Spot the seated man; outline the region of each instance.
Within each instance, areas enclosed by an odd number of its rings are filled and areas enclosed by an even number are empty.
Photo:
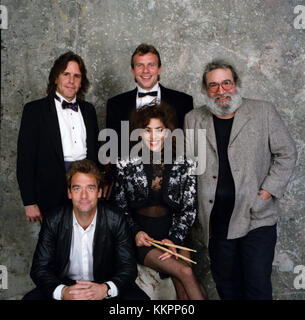
[[[125,300],[148,300],[149,298],[135,283],[137,271],[132,242],[123,216],[113,211],[97,201],[102,195],[101,180],[101,175],[95,164],[88,159],[74,162],[67,173],[68,196],[72,201],[72,205],[63,206],[51,211],[44,216],[37,246],[34,254],[31,272],[31,277],[37,287],[24,296],[23,300],[99,300],[116,297]]]

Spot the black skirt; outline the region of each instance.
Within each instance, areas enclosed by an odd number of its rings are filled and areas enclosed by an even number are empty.
[[[151,237],[156,240],[160,241],[168,237],[172,221],[170,212],[169,214],[159,217],[150,217],[139,214],[135,214],[134,218],[139,226],[141,227],[141,231],[145,232]],[[144,265],[144,260],[147,253],[151,250],[155,248],[154,246],[147,247],[143,246],[141,247],[137,247],[137,259],[140,264]]]

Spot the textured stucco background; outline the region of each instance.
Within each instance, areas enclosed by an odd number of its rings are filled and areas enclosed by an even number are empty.
[[[202,94],[200,88],[200,81],[204,65],[215,57],[225,57],[234,62],[241,74],[244,97],[272,101],[283,118],[297,144],[299,155],[296,169],[281,204],[280,219],[278,226],[278,240],[272,278],[275,299],[305,299],[305,289],[295,290],[293,283],[296,276],[293,271],[296,265],[305,265],[304,245],[305,235],[304,207],[305,203],[304,137],[305,101],[305,29],[294,29],[294,6],[301,4],[305,5],[304,1],[264,0],[169,0],[165,1],[151,0],[94,0],[90,1],[38,0],[9,0],[0,2],[8,8],[8,30],[1,30],[1,88],[0,183],[0,265],[6,265],[8,272],[8,290],[0,290],[0,299],[17,299],[34,286],[28,274],[40,226],[26,222],[16,179],[16,144],[23,105],[27,102],[44,96],[49,72],[55,58],[70,49],[81,55],[85,61],[92,86],[87,98],[96,108],[101,129],[105,123],[105,103],[109,97],[133,88],[134,84],[130,71],[130,56],[139,43],[146,42],[155,45],[160,52],[163,66],[160,82],[168,87],[186,92],[193,95],[196,108],[202,105]],[[194,258],[200,261],[195,270],[207,288],[210,298],[218,299],[210,273],[205,251],[200,243],[200,229],[198,225],[194,229],[193,238],[201,253]]]

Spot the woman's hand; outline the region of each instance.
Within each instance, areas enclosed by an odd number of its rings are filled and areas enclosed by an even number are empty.
[[[153,241],[154,239],[148,236],[148,234],[143,231],[139,231],[136,235],[135,239],[136,245],[137,246],[139,247],[144,246],[151,246],[151,243],[150,245],[149,241]]]
[[[159,258],[162,262],[163,261],[171,257],[173,255],[167,252],[166,252],[159,256]],[[165,243],[174,244],[171,240],[167,239],[164,239],[161,241],[164,246]],[[177,252],[176,248],[170,247],[165,247],[170,250],[174,253],[178,253]],[[178,260],[178,258],[179,257],[175,256],[176,260]]]

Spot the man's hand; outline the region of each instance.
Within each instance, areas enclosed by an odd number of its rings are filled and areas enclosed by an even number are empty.
[[[170,253],[166,252],[159,256],[159,258],[162,262],[163,261],[171,257],[172,255]],[[170,244],[174,244],[171,240],[167,239],[164,239],[160,242],[162,242],[162,244],[168,243]],[[172,247],[165,247],[175,253],[177,253],[177,252],[176,248]],[[176,255],[175,257],[177,261],[179,259]]]
[[[153,241],[154,239],[148,236],[148,234],[143,231],[141,231],[137,233],[135,238],[136,246],[140,247],[143,246],[151,246],[151,244],[147,241]]]
[[[263,189],[261,189],[258,194],[261,199],[264,200],[268,200],[271,196],[271,194],[267,191]]]
[[[75,285],[69,286],[63,288],[62,296],[63,300],[102,300],[106,297],[107,297],[108,288],[106,284],[100,284],[88,281],[81,281],[77,280]]]
[[[33,223],[37,222],[41,222],[42,220],[42,215],[38,206],[39,205],[33,204],[35,205],[30,205],[23,207],[25,208],[26,220]]]

